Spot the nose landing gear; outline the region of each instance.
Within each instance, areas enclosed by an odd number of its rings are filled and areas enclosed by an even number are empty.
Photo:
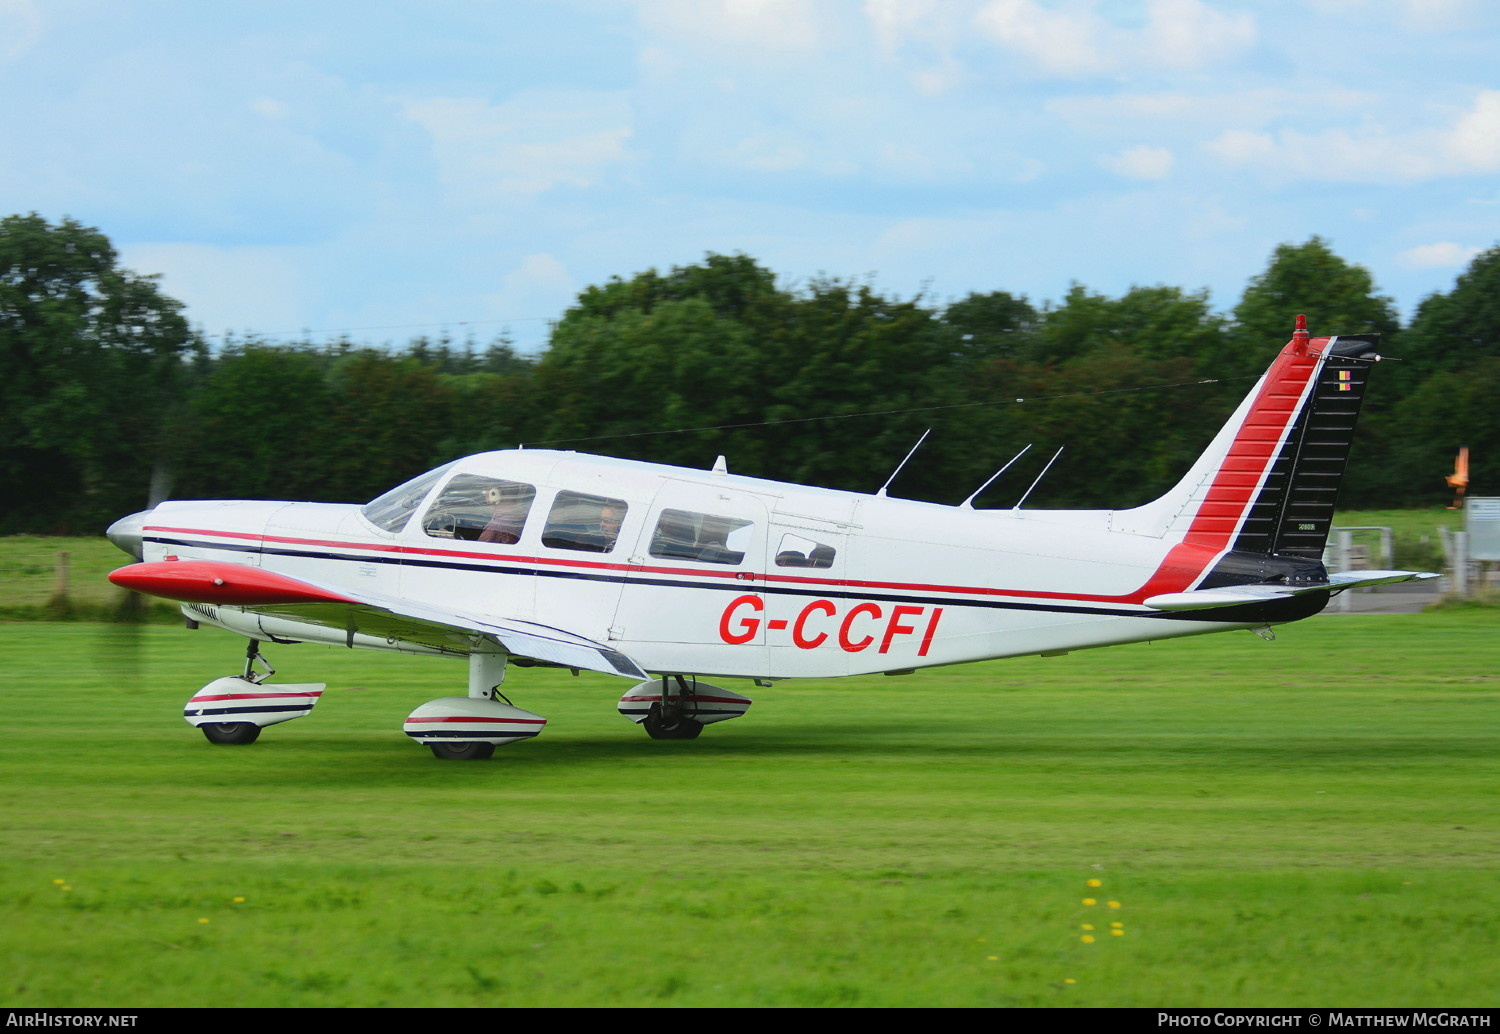
[[[210,743],[222,745],[247,745],[256,741],[263,727],[310,715],[327,684],[265,684],[275,671],[258,652],[259,640],[251,639],[247,648],[245,669],[242,675],[217,679],[198,690],[184,707],[184,719],[201,730]],[[255,670],[257,662],[266,670],[262,673]]]

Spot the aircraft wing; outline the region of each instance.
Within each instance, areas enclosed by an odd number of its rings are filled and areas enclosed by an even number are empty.
[[[1363,571],[1332,574],[1327,582],[1300,585],[1279,585],[1271,584],[1231,586],[1157,595],[1143,601],[1146,606],[1163,611],[1188,611],[1272,601],[1313,592],[1330,591],[1440,577],[1434,573],[1399,571]]]
[[[109,574],[110,581],[124,588],[182,602],[243,607],[267,615],[285,617],[343,631],[348,636],[363,634],[467,653],[478,635],[497,643],[509,654],[569,668],[580,668],[642,680],[650,678],[632,659],[608,646],[563,630],[526,621],[492,620],[388,596],[298,579],[253,567],[208,561],[161,561],[130,565]]]

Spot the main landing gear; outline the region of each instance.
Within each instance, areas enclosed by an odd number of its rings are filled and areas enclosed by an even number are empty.
[[[663,675],[660,679],[639,683],[619,700],[617,708],[622,715],[640,724],[651,738],[685,740],[697,738],[705,725],[734,718],[744,714],[752,702],[749,698],[681,675]]]
[[[542,716],[514,707],[499,692],[499,685],[503,682],[508,656],[498,649],[476,648],[469,654],[469,695],[465,697],[447,697],[431,701],[416,709],[405,719],[404,732],[415,741],[427,745],[435,757],[445,760],[484,760],[494,755],[494,747],[537,736],[547,722]]]

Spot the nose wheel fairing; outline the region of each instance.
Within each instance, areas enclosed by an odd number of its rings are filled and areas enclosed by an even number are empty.
[[[326,688],[326,684],[290,684],[268,685],[247,676],[232,676],[214,680],[197,691],[184,707],[184,718],[190,724],[203,730],[210,741],[218,743],[243,743],[252,741],[255,737],[244,729],[235,737],[229,726],[248,726],[257,729],[309,715]]]

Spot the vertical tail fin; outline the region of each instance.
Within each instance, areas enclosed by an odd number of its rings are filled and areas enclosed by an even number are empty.
[[[1330,531],[1338,488],[1345,469],[1370,368],[1377,359],[1378,334],[1311,339],[1300,316],[1296,333],[1185,477],[1172,490],[1150,504],[1115,515],[1114,528],[1178,540],[1200,554],[1229,552],[1319,559]]]
[[[1328,338],[1306,396],[1247,513],[1232,548],[1248,552],[1320,559],[1330,532],[1338,490],[1345,471],[1370,369],[1377,359],[1378,334]]]

